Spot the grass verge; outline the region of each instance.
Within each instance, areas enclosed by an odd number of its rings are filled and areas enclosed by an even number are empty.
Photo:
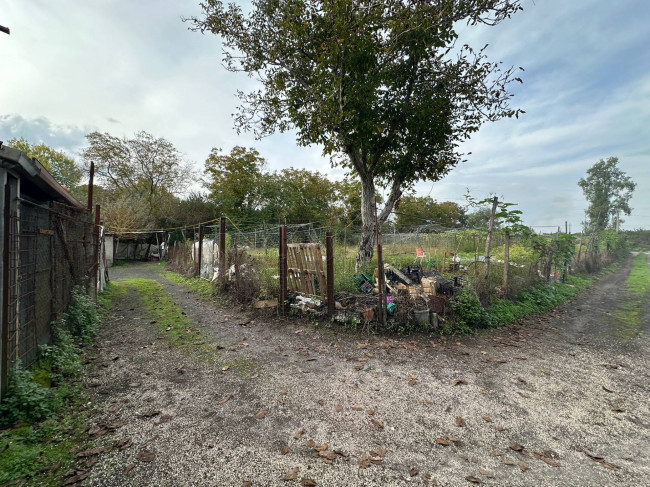
[[[98,331],[99,316],[96,305],[78,288],[73,291],[71,303],[66,313],[53,324],[54,340],[53,344],[40,347],[38,361],[29,369],[24,369],[19,362],[13,365],[9,387],[0,407],[0,427],[6,427],[0,434],[0,485],[26,485],[59,486],[64,484],[66,473],[76,460],[75,453],[87,446],[85,396],[79,378],[84,373],[83,360],[85,353],[81,346],[89,343]],[[103,304],[109,304],[108,298],[102,294]]]
[[[642,318],[647,310],[647,306],[645,303],[645,298],[650,290],[650,268],[646,254],[640,253],[634,258],[631,270],[626,281],[626,288],[628,292],[628,297],[614,313],[615,318],[619,321],[619,327],[615,334],[618,338],[631,339],[638,335],[640,331]]]

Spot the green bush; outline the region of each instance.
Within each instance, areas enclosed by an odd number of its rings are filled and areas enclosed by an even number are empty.
[[[23,368],[18,361],[13,367],[10,376],[7,393],[0,405],[0,426],[6,427],[20,422],[25,423],[30,423],[44,419],[53,414],[59,408],[61,401],[59,396],[50,389],[34,381],[34,374],[30,371]]]
[[[53,325],[54,341],[54,345],[44,345],[39,348],[40,357],[43,368],[50,371],[53,379],[59,381],[64,377],[78,377],[81,371],[81,351],[75,344],[72,336],[64,327],[65,319],[61,319]]]
[[[455,296],[450,302],[450,308],[449,323],[443,328],[443,332],[448,333],[469,333],[472,329],[479,328],[483,328],[491,326],[491,320],[490,316],[481,303],[479,298],[475,293],[465,287],[460,293]]]
[[[66,314],[66,320],[68,328],[73,337],[77,338],[83,343],[89,343],[98,331],[99,316],[96,305],[92,299],[87,295],[81,287],[78,286],[73,289],[72,295],[72,299]]]

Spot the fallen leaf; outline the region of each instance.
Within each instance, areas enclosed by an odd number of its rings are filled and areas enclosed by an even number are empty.
[[[419,472],[419,471],[416,467],[412,467],[409,472],[409,475],[412,477],[417,476]]]
[[[126,476],[131,477],[136,473],[132,471],[135,469],[135,465],[134,464],[131,464],[127,465],[123,472]]]
[[[250,481],[245,481],[243,482],[241,487],[252,487],[252,482]]]
[[[467,476],[466,479],[468,481],[472,483],[480,484],[481,482],[481,480],[475,477],[471,476]]]
[[[365,456],[360,457],[358,461],[358,464],[360,468],[364,469],[370,467],[371,463],[372,464],[370,459],[369,457],[364,455]]]
[[[559,463],[552,458],[551,456],[544,453],[533,451],[532,454],[534,457],[545,462],[546,463],[550,466],[557,467],[559,467]]]
[[[353,409],[351,410],[357,411],[361,411],[364,409],[361,407],[356,406],[351,408]]]
[[[367,410],[367,414],[371,416],[373,416],[375,413],[375,411],[371,409],[369,410]]]
[[[507,459],[503,459],[502,462],[503,464],[508,465],[514,465],[515,463],[514,461]]]
[[[336,453],[327,451],[319,451],[318,456],[319,454],[319,457],[332,461],[336,459],[337,457]]]
[[[302,428],[301,427],[294,435],[294,439],[298,439],[307,432],[306,431],[306,430]]]
[[[369,452],[371,456],[378,457],[384,458],[388,450],[385,449],[377,449]]]
[[[448,446],[451,444],[450,441],[446,440],[442,438],[436,438],[436,443],[444,446]]]
[[[267,411],[265,410],[260,410],[256,415],[255,417],[258,419],[262,419],[266,417],[267,413]]]
[[[320,399],[322,400],[318,400],[317,402],[320,406],[324,406],[325,403],[324,400]]]
[[[281,454],[284,455],[288,454],[290,451],[290,449],[288,445],[283,445],[280,451]]]
[[[230,400],[232,396],[226,396],[215,403],[218,405],[220,405],[225,403]]]
[[[372,418],[371,421],[374,426],[381,430],[384,429],[384,425],[376,419]]]
[[[314,447],[315,450],[320,452],[328,449],[328,444],[326,443],[324,443],[320,445]]]
[[[151,462],[155,459],[155,455],[152,451],[148,450],[141,450],[137,455],[137,459],[143,462]]]
[[[458,438],[455,437],[449,434],[446,434],[447,439],[453,442],[457,442],[459,441]]]
[[[463,385],[467,385],[468,383],[464,380],[454,380],[451,385],[454,386]]]
[[[456,425],[459,427],[465,427],[466,425],[466,421],[461,417],[456,417],[455,420]]]
[[[527,464],[525,462],[521,461],[519,461],[518,464],[519,467],[522,472],[526,471],[528,468]]]
[[[520,452],[525,448],[521,445],[517,443],[514,443],[510,445],[510,448],[515,451]]]
[[[161,411],[157,410],[151,410],[141,415],[144,417],[153,417],[161,414]]]
[[[230,369],[230,365],[226,365],[224,366],[223,366],[221,370],[224,372],[229,370]]]
[[[298,467],[294,467],[296,468],[293,468],[282,477],[282,480],[289,481],[287,480],[292,480],[296,479],[300,470],[300,468]]]
[[[316,481],[310,478],[305,478],[305,477],[301,479],[301,485],[305,487],[312,487],[317,486],[317,485]]]
[[[490,456],[495,457],[501,456],[503,454],[500,452],[495,450],[491,450],[489,453]]]
[[[492,478],[493,477],[492,473],[488,470],[482,468],[478,468],[479,473],[484,476],[488,478]]]
[[[342,412],[344,408],[343,407],[342,405],[338,404],[336,407],[336,411],[338,412]]]
[[[491,423],[492,421],[492,419],[488,416],[482,416],[482,419],[487,422]]]
[[[172,416],[168,414],[165,414],[161,416],[159,421],[153,424],[157,425],[160,425],[165,423],[171,421],[172,417]]]
[[[130,437],[125,437],[120,440],[113,445],[121,451],[123,451],[133,445],[132,438]]]

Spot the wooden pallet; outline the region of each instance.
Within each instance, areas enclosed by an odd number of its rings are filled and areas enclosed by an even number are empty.
[[[310,244],[287,244],[287,256],[288,274],[287,278],[289,290],[307,295],[320,296],[324,302],[326,299],[326,282],[320,245],[312,243]]]

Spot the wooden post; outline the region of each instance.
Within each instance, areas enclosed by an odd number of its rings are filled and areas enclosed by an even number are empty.
[[[226,269],[226,218],[222,216],[220,220],[219,237],[219,242],[218,246],[219,252],[219,277],[221,280],[225,279]]]
[[[198,238],[197,260],[196,261],[196,274],[199,278],[201,277],[202,257],[203,234],[204,230],[203,225],[199,225]]]
[[[94,162],[91,161],[89,175],[88,192],[87,205],[87,209],[89,212],[92,211],[93,203],[94,175],[95,166],[94,168]]]
[[[377,249],[378,277],[378,291],[379,305],[378,314],[379,322],[385,329],[386,321],[386,312],[384,295],[386,286],[385,283],[381,238],[381,234],[378,223],[377,214],[377,206],[375,202],[375,225]]]
[[[326,232],[326,270],[327,274],[326,278],[327,292],[327,307],[329,316],[333,316],[335,311],[334,284],[334,257],[333,232]]]
[[[496,211],[498,203],[498,199],[495,195],[492,202],[492,207],[487,236],[486,240],[485,253],[486,270],[485,275],[485,280],[489,283],[490,257],[490,249]]]
[[[504,271],[503,284],[504,296],[506,299],[509,295],[509,256],[510,238],[510,234],[507,229],[505,232],[505,239],[504,262]]]
[[[279,251],[279,262],[280,292],[278,304],[279,308],[279,313],[284,316],[285,313],[285,305],[287,298],[287,276],[288,272],[287,267],[287,229],[285,225],[279,227],[280,234]]]
[[[101,221],[101,210],[100,205],[96,205],[95,207],[94,238],[94,262],[95,272],[94,291],[94,295],[96,299],[97,297],[99,285],[98,283],[100,278],[100,261],[99,263],[100,255],[99,251],[100,245],[100,232],[99,228]]]
[[[1,361],[0,396],[4,397],[8,388],[9,368],[8,344],[9,336],[9,304],[10,294],[9,290],[10,284],[10,247],[11,243],[10,239],[11,223],[11,184],[5,183],[4,213],[3,256],[3,293],[1,330],[2,336]]]

